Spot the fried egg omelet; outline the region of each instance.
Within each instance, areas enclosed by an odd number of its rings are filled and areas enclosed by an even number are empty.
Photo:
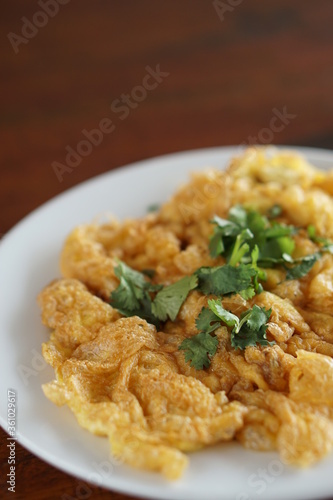
[[[190,452],[223,441],[238,440],[244,447],[254,450],[277,450],[284,463],[304,467],[312,465],[331,451],[333,442],[333,254],[325,252],[304,277],[285,281],[282,268],[267,269],[267,280],[262,282],[263,291],[248,300],[237,294],[222,298],[223,306],[237,316],[255,304],[271,310],[266,336],[273,344],[250,346],[243,350],[231,347],[229,327],[221,326],[214,332],[218,340],[217,350],[208,368],[197,369],[188,363],[179,347],[182,341],[199,333],[194,322],[209,298],[196,289],[189,293],[174,321],[168,320],[158,328],[138,316],[125,317],[109,304],[110,295],[120,284],[114,270],[119,259],[137,271],[153,268],[155,285],[168,285],[190,275],[203,266],[214,266],[225,262],[222,256],[212,258],[209,249],[209,239],[213,230],[211,220],[216,215],[225,219],[231,207],[237,205],[250,206],[262,213],[277,204],[282,208],[282,222],[301,228],[295,237],[294,257],[302,257],[318,251],[318,244],[309,237],[305,229],[311,224],[319,237],[333,240],[333,172],[326,173],[318,170],[293,153],[250,148],[232,161],[226,171],[209,169],[193,174],[191,180],[157,211],[139,219],[82,225],[74,229],[65,242],[60,259],[62,278],[49,284],[38,297],[43,323],[51,329],[50,339],[42,346],[43,357],[55,370],[55,379],[43,386],[45,396],[58,406],[67,405],[75,415],[80,426],[95,434],[109,437],[112,453],[131,466],[162,472],[169,479],[179,478],[188,464]]]

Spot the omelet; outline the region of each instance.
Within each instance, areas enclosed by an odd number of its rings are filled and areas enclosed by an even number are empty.
[[[131,466],[159,472],[171,480],[181,477],[189,462],[190,452],[221,442],[235,440],[245,447],[257,451],[277,450],[284,463],[308,468],[333,450],[333,254],[324,252],[307,274],[297,279],[285,280],[283,268],[268,269],[261,292],[247,298],[235,293],[223,297],[223,306],[237,317],[255,305],[271,312],[267,326],[267,342],[240,349],[233,347],[229,327],[221,324],[213,333],[219,344],[208,366],[198,369],[188,362],[179,347],[185,339],[192,339],[198,332],[196,320],[210,298],[194,287],[186,296],[175,319],[156,324],[138,315],[128,316],[110,304],[110,296],[121,285],[116,269],[120,260],[135,271],[153,270],[153,285],[157,288],[175,283],[199,269],[225,264],[224,256],[212,256],[209,246],[214,216],[226,219],[231,208],[240,205],[265,213],[273,206],[281,206],[283,223],[302,228],[295,237],[294,257],[299,259],[319,251],[319,239],[333,239],[333,174],[319,171],[298,154],[252,147],[233,160],[226,171],[211,168],[195,174],[156,212],[139,219],[82,225],[74,229],[65,242],[59,259],[63,278],[48,284],[38,297],[43,322],[50,330],[50,339],[42,345],[43,357],[55,370],[55,379],[42,386],[46,397],[58,406],[67,405],[75,415],[79,425],[91,432],[109,438],[112,454]],[[318,238],[312,240],[306,230],[311,225]]]

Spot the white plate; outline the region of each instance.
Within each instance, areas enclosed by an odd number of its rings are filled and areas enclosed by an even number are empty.
[[[223,169],[232,155],[239,153],[240,148],[228,147],[185,152],[147,160],[97,177],[74,188],[53,199],[29,215],[4,237],[0,245],[0,332],[1,337],[0,424],[7,430],[7,388],[17,391],[17,434],[19,442],[37,456],[68,473],[81,478],[78,486],[82,498],[84,480],[133,495],[159,499],[223,500],[276,499],[315,499],[329,497],[333,492],[333,455],[309,470],[299,470],[283,466],[276,453],[257,453],[246,450],[236,443],[217,446],[191,454],[189,468],[181,480],[170,483],[157,474],[137,470],[115,463],[110,457],[107,439],[96,437],[79,427],[74,416],[67,407],[58,408],[45,398],[40,385],[54,378],[53,370],[40,359],[41,343],[48,338],[48,330],[41,325],[40,314],[35,298],[39,291],[50,281],[59,276],[58,256],[65,237],[75,225],[90,221],[99,213],[112,212],[120,218],[143,215],[150,204],[166,200],[179,184],[187,180],[189,171],[202,169],[209,164]],[[322,168],[333,166],[333,151],[299,148],[311,162]]]

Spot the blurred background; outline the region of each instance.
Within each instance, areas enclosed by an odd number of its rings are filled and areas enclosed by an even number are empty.
[[[329,0],[224,0],[93,0],[16,0],[3,4],[1,16],[1,92],[0,235],[5,233],[26,214],[56,194],[98,174],[134,161],[181,150],[235,144],[268,143],[333,148],[333,3]],[[24,498],[61,498],[64,494],[77,499],[77,481],[45,464],[20,448],[21,477],[25,484]],[[91,498],[131,498],[115,494],[111,496],[91,486]]]

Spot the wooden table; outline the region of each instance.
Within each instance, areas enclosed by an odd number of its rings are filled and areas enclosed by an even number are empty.
[[[2,34],[1,57],[1,95],[0,234],[4,234],[26,214],[53,196],[93,176],[136,160],[182,150],[212,146],[256,142],[313,146],[333,149],[333,29],[333,5],[331,1],[290,0],[229,0],[217,2],[201,0],[126,0],[79,0],[51,0],[47,14],[36,1],[14,0],[3,8],[0,21]],[[18,446],[18,479],[16,499],[110,498],[128,500],[132,497],[104,491],[89,485],[84,488],[78,480],[59,471]],[[7,473],[5,433],[1,431],[1,476]],[[96,144],[90,147],[82,143],[87,134]],[[66,158],[67,152],[78,149],[81,154]],[[98,128],[102,131],[91,136],[90,131]]]

